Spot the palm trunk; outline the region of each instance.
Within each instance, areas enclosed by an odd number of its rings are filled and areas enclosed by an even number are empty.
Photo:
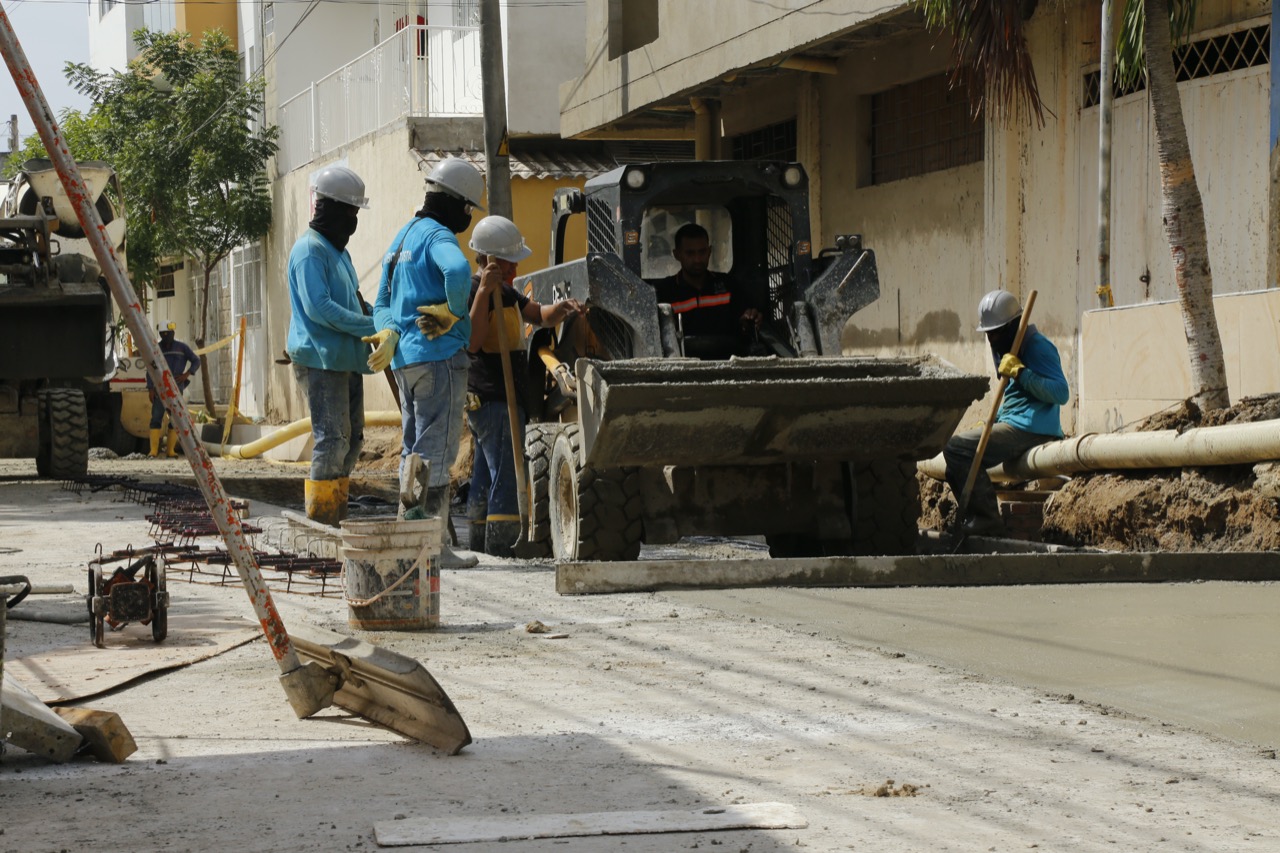
[[[218,422],[218,415],[213,392],[208,357],[202,354],[200,358],[201,365],[200,370],[204,400],[205,410],[211,421]],[[207,318],[211,267],[205,265],[202,292],[200,326],[200,336],[197,340],[197,348],[203,348],[207,340]]]
[[[1144,49],[1163,191],[1162,214],[1165,234],[1172,254],[1189,355],[1193,401],[1205,411],[1230,406],[1222,346],[1214,309],[1212,281],[1202,200],[1195,175],[1174,70],[1167,0],[1145,0]]]

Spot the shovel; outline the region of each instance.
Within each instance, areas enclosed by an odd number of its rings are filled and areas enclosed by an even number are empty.
[[[967,538],[963,528],[967,513],[968,507],[989,439],[1010,378],[1004,375],[999,384],[988,417],[986,421],[962,492],[959,498],[956,517],[959,530],[958,539],[952,554],[957,553]],[[1016,356],[1019,354],[1033,305],[1037,296],[1037,291],[1032,290],[1028,295],[1010,353]]]
[[[126,324],[146,360],[148,373],[170,416],[171,429],[176,430],[199,487],[230,554],[281,671],[280,682],[295,714],[302,719],[334,704],[405,735],[426,742],[452,754],[471,742],[465,724],[442,689],[417,661],[337,635],[329,635],[295,646],[284,626],[246,539],[238,516],[231,507],[208,454],[199,441],[178,386],[160,350],[154,330],[143,315],[139,301],[112,246],[77,165],[70,154],[5,11],[0,8],[0,50],[78,218]],[[299,651],[310,659],[304,665]]]
[[[519,417],[515,398],[514,371],[505,325],[502,321],[502,287],[493,293],[493,317],[492,322],[496,323],[498,341],[501,359],[517,488],[518,511],[520,518],[520,534],[513,547],[513,555],[520,559],[529,559],[543,556],[542,550],[529,539],[530,516],[528,487],[525,458],[520,438],[521,434]]]

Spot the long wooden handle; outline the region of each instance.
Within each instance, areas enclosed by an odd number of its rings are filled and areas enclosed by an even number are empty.
[[[957,520],[959,524],[964,522],[972,493],[992,430],[1009,380],[1007,376],[1001,378],[989,415],[984,425],[977,449],[958,503]],[[1028,324],[1032,308],[1037,296],[1037,291],[1032,290],[1029,294],[1023,309],[1018,329],[1010,353],[1015,356],[1019,354]]]
[[[513,456],[517,485],[518,510],[521,518],[521,536],[527,535],[529,514],[526,474],[524,464],[523,448],[521,447],[519,421],[516,403],[511,353],[506,337],[506,332],[502,309],[502,286],[493,292],[493,322],[497,322],[497,336],[501,358]]]

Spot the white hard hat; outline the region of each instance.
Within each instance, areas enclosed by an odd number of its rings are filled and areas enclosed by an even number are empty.
[[[525,243],[521,234],[517,227],[511,220],[499,215],[491,215],[484,218],[474,226],[469,244],[470,248],[478,253],[516,263],[529,257],[533,252]]]
[[[353,170],[344,166],[331,166],[322,170],[316,178],[314,185],[316,196],[320,198],[328,198],[361,208],[369,209],[369,201],[365,194],[365,183]]]
[[[439,162],[426,177],[429,188],[433,187],[464,200],[480,210],[484,210],[481,200],[484,193],[484,179],[476,167],[464,159],[453,157],[447,157]]]
[[[157,332],[161,334],[168,332],[176,332],[176,324],[171,321],[167,322],[161,322],[156,324]]]
[[[988,332],[999,328],[1020,317],[1022,312],[1018,299],[1010,292],[1003,290],[995,290],[984,295],[979,306],[979,323],[976,331],[983,332]]]

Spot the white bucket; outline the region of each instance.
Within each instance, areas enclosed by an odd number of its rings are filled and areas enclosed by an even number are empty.
[[[390,518],[341,522],[344,529],[342,553],[344,564],[344,582],[351,627],[366,630],[423,630],[439,627],[439,572],[436,559],[440,549],[440,519],[402,522]]]

